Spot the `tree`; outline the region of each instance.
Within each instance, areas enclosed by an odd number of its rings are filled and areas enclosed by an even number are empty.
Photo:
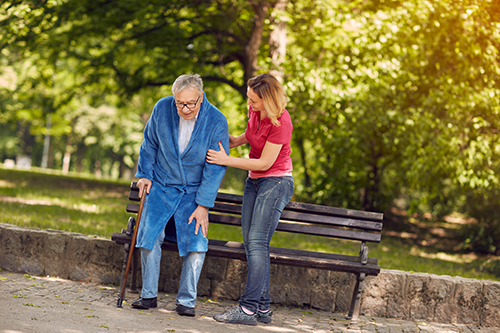
[[[75,141],[74,148],[70,147],[76,138],[72,134],[76,117],[73,99],[85,99],[92,108],[109,103],[112,98],[118,108],[131,107],[130,101],[141,95],[147,95],[171,84],[178,75],[188,72],[201,72],[206,82],[222,82],[235,89],[242,97],[246,96],[246,81],[256,73],[258,56],[266,20],[276,2],[270,1],[170,1],[107,1],[74,0],[63,2],[31,1],[8,1],[1,6],[4,14],[0,23],[4,28],[1,39],[5,48],[4,56],[12,65],[19,66],[19,77],[25,78],[17,87],[14,95],[17,100],[30,105],[30,112],[37,117],[59,112],[67,135],[64,151],[67,160],[71,151],[78,151],[83,145]],[[146,110],[141,109],[141,118],[150,112],[154,100]]]
[[[319,202],[384,211],[393,204],[393,200],[406,193],[413,210],[437,209],[444,213],[456,207],[463,183],[457,181],[458,173],[469,152],[456,142],[466,133],[475,133],[479,114],[478,102],[487,114],[497,109],[496,102],[483,98],[499,91],[495,78],[498,72],[498,28],[489,22],[498,22],[498,14],[492,4],[477,1],[457,2],[439,2],[399,1],[386,6],[376,2],[332,3],[323,2],[319,7],[297,2],[289,10],[293,28],[288,72],[290,76],[288,87],[293,90],[296,99],[304,101],[295,105],[300,112],[297,123],[298,140],[308,167],[303,169],[314,181],[306,185],[306,193]],[[491,138],[495,138],[494,125],[488,130],[483,126],[481,131]],[[491,166],[483,165],[486,177],[491,177]],[[488,116],[488,125],[497,121]],[[486,149],[491,156],[491,146]]]

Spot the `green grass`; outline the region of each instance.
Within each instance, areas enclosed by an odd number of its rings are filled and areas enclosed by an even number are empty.
[[[108,238],[115,232],[125,229],[129,215],[125,210],[130,181],[114,181],[97,179],[80,175],[62,175],[56,172],[38,170],[32,171],[0,168],[0,202],[2,206],[0,217],[0,223],[7,223],[29,228],[56,229]],[[370,256],[378,258],[382,268],[500,281],[500,277],[481,269],[482,264],[489,258],[452,250],[458,248],[454,236],[455,225],[441,221],[427,221],[423,219],[406,218],[397,221],[385,219],[382,243],[378,244],[370,244]],[[347,241],[331,240],[321,237],[307,236],[280,232],[273,235],[271,246],[296,248],[300,249],[348,254],[358,254],[360,244]],[[209,238],[242,241],[240,228],[215,224],[211,224],[209,230]]]

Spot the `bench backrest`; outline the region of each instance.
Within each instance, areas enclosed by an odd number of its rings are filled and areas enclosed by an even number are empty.
[[[283,211],[276,231],[281,231],[319,236],[331,237],[350,240],[379,243],[381,240],[381,234],[383,223],[383,213],[378,213],[331,207],[327,206],[296,202],[290,202]],[[214,208],[210,208],[209,219],[210,223],[214,223],[237,226],[241,226],[241,212],[242,196],[218,192]],[[130,201],[140,201],[138,196],[139,190],[134,181],[131,185],[129,196]],[[137,213],[140,205],[131,203],[127,205],[127,211],[131,213]]]

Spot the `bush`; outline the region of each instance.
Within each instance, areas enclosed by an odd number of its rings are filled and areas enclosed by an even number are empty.
[[[476,222],[464,226],[461,231],[464,243],[464,249],[472,251],[476,253],[500,255],[500,189],[489,189],[474,189],[467,192],[466,199],[465,210],[469,216],[473,218]]]

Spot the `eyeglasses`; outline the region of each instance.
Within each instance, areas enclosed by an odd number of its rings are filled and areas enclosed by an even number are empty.
[[[181,110],[185,107],[186,107],[190,110],[194,109],[196,106],[201,96],[199,96],[195,103],[178,103],[176,102],[175,104],[177,108],[177,109]]]

